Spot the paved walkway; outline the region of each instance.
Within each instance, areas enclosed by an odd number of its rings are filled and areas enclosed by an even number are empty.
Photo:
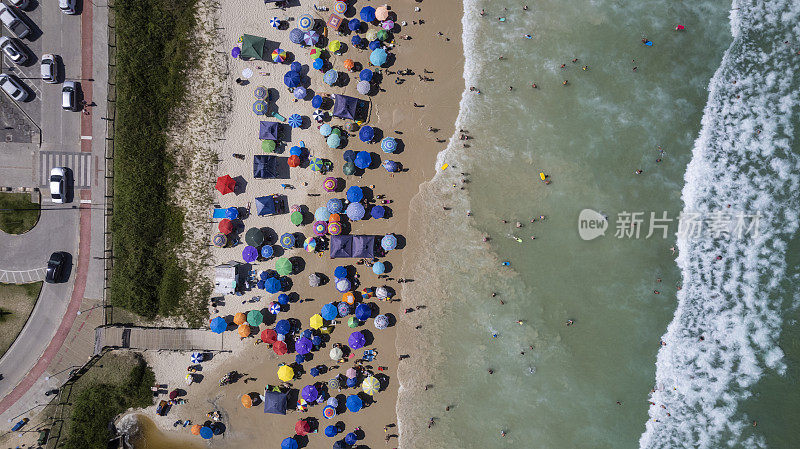
[[[234,343],[238,344],[238,337],[227,336],[202,329],[164,328],[152,328],[125,326],[104,326],[96,329],[95,346],[95,353],[99,354],[104,348],[120,348],[144,350],[208,351],[231,351]]]

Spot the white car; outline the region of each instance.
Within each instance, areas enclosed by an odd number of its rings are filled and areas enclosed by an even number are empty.
[[[18,65],[22,65],[28,61],[27,53],[24,49],[23,45],[13,39],[6,36],[0,37],[0,48],[7,57],[13,62]]]
[[[66,169],[62,167],[53,167],[50,172],[49,184],[51,197],[54,203],[64,203],[66,176]]]
[[[41,60],[41,74],[42,80],[48,83],[57,83],[58,77],[58,66],[56,56],[52,54],[43,54]]]
[[[62,109],[70,111],[76,111],[77,101],[77,96],[76,83],[73,81],[64,81],[62,88]]]
[[[0,87],[10,96],[17,101],[25,101],[28,97],[28,91],[24,84],[13,76],[6,74],[0,74]]]
[[[19,38],[25,38],[30,33],[30,29],[26,23],[19,17],[19,15],[6,5],[4,3],[0,3],[0,21]]]
[[[77,10],[76,9],[76,0],[59,0],[59,7],[64,13],[69,15],[76,14]]]

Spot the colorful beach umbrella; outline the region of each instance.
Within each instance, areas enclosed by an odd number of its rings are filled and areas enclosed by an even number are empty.
[[[343,207],[343,203],[341,199],[336,198],[332,198],[327,201],[326,205],[326,209],[331,213],[337,213],[341,212]]]
[[[347,200],[351,202],[351,203],[356,202],[360,202],[364,197],[363,190],[358,186],[352,186],[348,188],[346,194]]]
[[[325,419],[333,419],[336,415],[336,408],[329,405],[327,405],[322,409],[322,414]],[[329,437],[333,437],[336,435],[335,430],[333,431],[334,433],[330,434],[331,433],[328,429],[332,428],[333,429],[337,428],[333,426],[327,426],[325,430],[325,435]]]
[[[327,232],[331,235],[340,235],[342,231],[341,224],[338,222],[329,222],[327,228]]]
[[[333,11],[337,13],[338,14],[345,14],[345,13],[347,9],[347,5],[345,1],[338,0],[334,3],[333,10]]]
[[[305,337],[301,337],[295,345],[295,349],[298,354],[303,355],[310,353],[313,347],[313,343],[310,339]],[[306,400],[310,400],[307,397]],[[315,399],[311,399],[312,402]]]
[[[328,192],[331,192],[336,190],[337,186],[337,179],[333,177],[328,177],[324,180],[323,185],[324,189]]]
[[[281,449],[298,449],[299,445],[296,440],[292,439],[294,438],[288,437],[290,438],[285,438],[281,443]]]
[[[258,310],[250,310],[247,315],[247,322],[250,326],[257,327],[263,324],[264,320],[263,313]]]
[[[375,132],[373,127],[366,125],[362,127],[361,127],[359,131],[359,137],[362,142],[371,142],[374,137]]]
[[[227,323],[224,318],[220,317],[214,317],[210,322],[210,328],[212,332],[220,334],[224,332],[227,328]]]
[[[354,316],[349,318],[347,323],[349,328],[355,328],[359,326],[360,325],[360,321]]]
[[[274,302],[271,302],[268,308],[269,313],[275,315],[277,315],[281,310],[281,306],[279,303],[272,301]]]
[[[362,390],[367,394],[371,396],[380,391],[380,383],[377,378],[373,376],[368,376],[362,383]]]
[[[337,306],[338,311],[340,317],[344,317],[350,314],[350,305],[344,302],[340,302]]]
[[[370,62],[374,65],[379,67],[385,64],[388,56],[386,51],[382,48],[378,48],[373,50],[370,56]]]
[[[380,29],[376,34],[377,39],[382,42],[386,41],[389,37],[389,33],[384,29]]]
[[[292,212],[290,215],[290,219],[291,223],[297,226],[301,225],[303,220],[303,216],[301,212]]]
[[[264,86],[259,86],[254,89],[254,97],[259,100],[263,100],[267,98],[268,94],[268,89]]]
[[[309,164],[308,169],[309,167],[312,171],[316,171],[318,172],[322,171],[323,167],[323,160],[320,158],[314,157],[309,159]]]
[[[358,395],[349,395],[346,400],[346,405],[348,410],[354,413],[360,411],[363,406],[363,402]]]
[[[358,31],[361,27],[361,22],[359,19],[353,18],[348,23],[348,29],[352,31]]]
[[[329,303],[322,306],[321,311],[321,316],[326,320],[331,320],[335,319],[338,315],[338,310],[335,304]]]
[[[218,233],[213,236],[212,241],[213,245],[221,248],[226,246],[228,241],[226,235],[221,233]]]
[[[270,245],[263,245],[261,249],[261,257],[267,259],[273,256],[274,250],[272,246]]]
[[[291,261],[287,258],[281,257],[276,260],[276,270],[279,275],[284,276],[289,275],[293,272],[293,267]]]
[[[330,136],[332,132],[332,128],[329,124],[325,123],[320,126],[319,131],[320,129],[320,134],[325,137]]]
[[[262,146],[262,150],[266,153],[272,153],[275,151],[276,147],[276,142],[273,140],[263,140],[261,146]]]
[[[347,162],[343,165],[342,169],[344,175],[351,175],[355,173],[356,169],[354,162]]]
[[[321,328],[324,324],[322,316],[318,314],[315,314],[310,317],[310,327],[313,329],[317,329]]]
[[[359,151],[356,155],[355,161],[354,162],[356,166],[361,169],[367,169],[371,164],[372,158],[369,152],[365,151]]]
[[[281,22],[278,17],[274,17],[269,20],[270,25],[274,28],[279,28],[281,24]]]
[[[294,98],[301,100],[305,99],[305,98],[307,94],[307,90],[304,86],[299,86],[294,89],[293,94]]]
[[[400,163],[392,160],[385,160],[382,164],[382,165],[387,171],[391,173],[399,171],[401,167]]]
[[[316,209],[314,215],[314,219],[317,221],[327,221],[330,217],[330,212],[327,208],[323,206]]]
[[[363,219],[365,215],[365,210],[364,206],[360,203],[350,203],[346,209],[346,213],[349,219],[353,221],[357,221]]]
[[[380,275],[384,273],[385,273],[385,265],[384,263],[379,261],[380,262],[375,262],[372,267],[372,270],[374,274]]]
[[[327,145],[331,148],[338,148],[341,142],[339,135],[333,133],[327,137]]]
[[[349,280],[345,278],[341,278],[336,281],[336,282],[335,286],[338,291],[343,293],[349,291],[351,287],[351,284]]]
[[[385,315],[381,314],[381,315],[376,316],[373,323],[376,329],[382,330],[383,329],[387,328],[389,323],[389,318]]]
[[[311,46],[316,45],[320,38],[319,34],[315,31],[311,30],[313,31],[308,31],[304,34],[303,39],[303,41],[306,45]]]
[[[324,235],[327,229],[327,223],[324,221],[317,221],[313,223],[313,233],[318,236],[320,236]]]
[[[312,59],[316,60],[322,57],[322,49],[316,48],[317,47],[312,47],[309,51],[309,55]]]
[[[299,128],[302,124],[302,117],[298,114],[294,113],[296,114],[289,115],[291,116],[287,119],[287,124],[288,124],[293,128]]]
[[[343,293],[342,298],[342,302],[343,302],[351,306],[355,304],[355,295],[351,292],[347,292]]]
[[[289,249],[293,248],[295,244],[295,240],[293,234],[289,233],[285,233],[281,236],[280,241],[280,242],[283,248]]]
[[[388,136],[381,140],[381,149],[386,153],[393,153],[397,148],[397,143],[395,138]]]
[[[242,324],[238,326],[238,333],[240,337],[245,338],[249,336],[251,332],[250,326],[247,324]]]
[[[295,28],[291,30],[289,34],[289,38],[290,42],[297,44],[302,44],[303,40],[304,32],[298,28]]]
[[[281,290],[282,286],[281,285],[280,280],[274,277],[270,277],[264,281],[264,288],[267,292],[272,293],[277,293]]]
[[[305,239],[303,246],[305,251],[308,252],[314,252],[318,243],[314,237],[309,237]]]
[[[238,326],[244,324],[247,320],[247,315],[242,312],[238,312],[234,314],[233,322]]]
[[[360,11],[360,19],[366,22],[371,22],[375,20],[376,19],[375,14],[375,8],[370,6],[364,6]]]
[[[303,30],[311,30],[314,24],[314,20],[311,15],[307,14],[304,14],[299,17],[298,22],[298,27]]]
[[[327,47],[330,52],[334,53],[340,50],[341,48],[341,42],[337,40],[332,40],[328,45],[328,47]]]
[[[271,59],[272,57],[273,62],[280,63],[284,62],[287,58],[287,54],[285,50],[279,48],[272,51],[271,55]]]
[[[371,81],[374,75],[373,71],[369,69],[363,69],[359,74],[359,79],[362,81]]]
[[[257,248],[248,245],[243,249],[242,254],[243,259],[246,263],[250,263],[254,261],[258,258],[259,253]]]
[[[365,95],[369,94],[372,88],[371,84],[367,81],[359,81],[356,86],[357,90],[360,94]]]
[[[234,192],[236,185],[236,181],[228,175],[223,176],[219,177],[218,176],[215,188],[223,195]]]
[[[326,84],[331,85],[335,84],[338,79],[338,71],[334,70],[335,69],[330,69],[324,74],[323,79],[323,80]]]
[[[386,234],[381,240],[381,247],[387,251],[395,249],[397,245],[397,237],[392,234]]]
[[[379,219],[384,217],[386,210],[383,206],[373,206],[370,210],[370,214],[372,218]]]
[[[253,112],[257,115],[263,115],[266,113],[267,107],[267,103],[262,100],[258,100],[253,103],[252,108]]]
[[[389,31],[390,31],[394,28],[395,24],[395,22],[391,20],[386,20],[381,23],[381,27],[388,32]]]

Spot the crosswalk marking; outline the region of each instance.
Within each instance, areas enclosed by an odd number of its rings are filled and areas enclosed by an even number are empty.
[[[37,269],[19,271],[15,270],[0,270],[0,283],[21,284],[36,282],[43,280],[45,275],[45,268],[35,268]]]
[[[92,162],[91,153],[83,152],[71,152],[41,151],[39,158],[39,176],[40,186],[45,187],[48,185],[48,181],[50,170],[54,167],[67,167],[71,170],[75,188],[87,188],[91,187],[92,177]]]

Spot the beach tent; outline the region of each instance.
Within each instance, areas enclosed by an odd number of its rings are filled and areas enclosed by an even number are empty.
[[[235,291],[238,281],[238,277],[235,265],[227,264],[224,264],[215,266],[214,293],[223,295],[236,293]]]
[[[375,236],[363,235],[331,235],[330,252],[330,258],[366,258],[370,259],[374,257],[375,240]]]
[[[259,139],[264,140],[278,140],[279,128],[279,124],[276,122],[260,121]]]
[[[242,59],[253,59],[264,60],[264,51],[266,44],[266,38],[246,34],[242,36],[242,41],[240,57]]]
[[[353,120],[356,114],[356,110],[358,105],[358,99],[353,97],[335,94],[334,97],[334,106],[332,115],[339,118]]]
[[[265,391],[264,396],[264,413],[269,413],[274,414],[285,415],[287,408],[287,398],[288,394],[274,391]]]
[[[263,196],[255,198],[256,208],[257,215],[261,216],[268,215],[272,215],[276,214],[278,209],[275,196]]]
[[[279,177],[278,162],[282,159],[274,155],[255,155],[253,161],[253,176],[257,179],[271,179]]]

